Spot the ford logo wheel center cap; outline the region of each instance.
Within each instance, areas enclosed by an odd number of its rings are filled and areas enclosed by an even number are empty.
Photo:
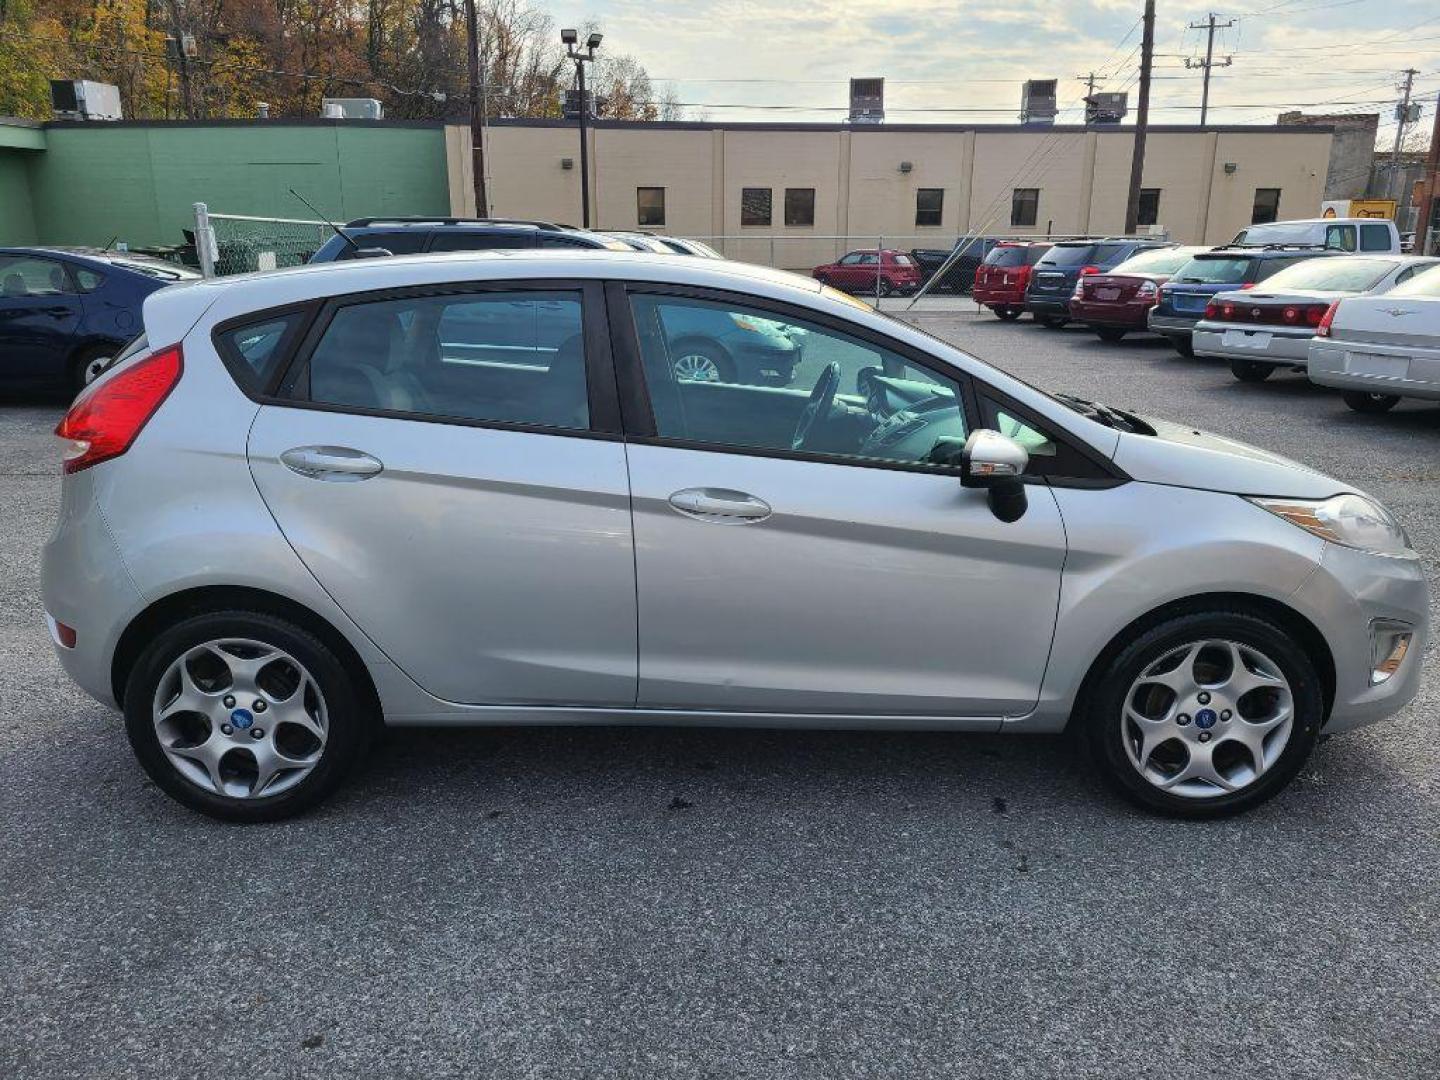
[[[1218,715],[1213,709],[1207,708],[1199,709],[1195,714],[1194,719],[1196,727],[1202,730],[1207,730],[1213,727],[1218,721]]]
[[[231,723],[236,729],[243,730],[249,729],[254,724],[254,718],[252,714],[249,710],[242,708],[238,708],[232,711],[230,718]]]

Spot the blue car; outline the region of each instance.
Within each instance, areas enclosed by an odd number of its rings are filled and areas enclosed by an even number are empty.
[[[200,278],[196,271],[158,259],[124,252],[76,248],[0,248],[0,386],[46,386],[78,391],[107,366],[124,344],[141,332],[141,305],[147,295],[168,285]]]

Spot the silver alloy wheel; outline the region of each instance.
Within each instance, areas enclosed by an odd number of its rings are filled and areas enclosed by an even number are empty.
[[[1158,789],[1189,798],[1211,798],[1237,791],[1253,783],[1279,760],[1291,735],[1295,702],[1288,682],[1275,662],[1253,646],[1226,640],[1207,640],[1179,646],[1149,665],[1128,690],[1120,720],[1125,748],[1132,766]]]
[[[113,356],[97,356],[89,359],[85,364],[82,374],[84,384],[88,385],[107,369],[114,360]]]
[[[676,378],[682,380],[716,382],[721,381],[721,373],[714,359],[704,353],[693,352],[682,355],[674,361],[673,368]]]
[[[228,798],[249,799],[275,795],[298,784],[321,761],[327,740],[328,714],[318,683],[294,657],[272,646],[249,639],[216,639],[188,649],[169,666],[157,686],[152,713],[158,743],[179,773],[200,788]]]

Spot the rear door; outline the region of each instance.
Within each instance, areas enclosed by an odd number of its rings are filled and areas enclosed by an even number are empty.
[[[640,704],[647,707],[880,718],[942,716],[993,729],[1001,716],[1027,713],[1038,697],[1055,621],[1065,543],[1057,506],[1048,486],[1031,485],[1028,513],[1010,525],[996,520],[982,492],[962,487],[954,469],[926,460],[938,445],[960,446],[968,429],[965,379],[915,353],[786,308],[721,294],[635,288],[628,296],[634,320],[611,319],[628,338],[622,350],[635,530],[640,640]],[[742,321],[772,320],[804,333],[805,355],[793,389],[676,380],[666,327],[696,306]],[[815,390],[837,376],[835,405],[806,411]],[[628,297],[612,288],[612,314],[624,308]]]
[[[75,334],[84,318],[80,292],[60,260],[25,254],[0,255],[0,378],[20,381],[62,379],[68,375],[66,367]]]
[[[636,689],[635,577],[627,475],[599,285],[547,282],[490,288],[421,289],[340,299],[322,310],[292,371],[259,409],[248,447],[254,480],[287,538],[326,591],[394,662],[428,692],[447,701],[484,704],[630,706]],[[246,345],[259,331],[240,327],[235,349],[253,367]]]

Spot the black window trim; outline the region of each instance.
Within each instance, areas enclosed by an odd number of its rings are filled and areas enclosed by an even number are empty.
[[[249,392],[238,378],[236,383],[251,399],[263,405],[458,426],[614,441],[623,440],[615,372],[605,322],[603,283],[597,279],[554,278],[461,282],[395,287],[329,297],[252,312],[216,325],[211,338],[223,356],[218,335],[242,326],[269,321],[298,310],[309,309],[301,332],[281,346],[288,350],[271,381],[261,392]],[[309,358],[339,309],[360,304],[393,300],[522,291],[539,292],[579,291],[582,301],[582,323],[590,428],[564,428],[541,424],[448,416],[318,402],[294,395],[308,369]]]
[[[655,295],[742,305],[825,328],[897,354],[907,362],[959,384],[967,433],[982,427],[981,394],[1001,403],[1018,417],[1051,432],[1052,439],[1080,455],[1103,474],[1101,478],[1052,476],[1027,473],[1022,479],[1027,483],[1067,487],[1111,487],[1130,479],[1099,452],[1063,432],[1054,432],[1055,426],[1000,391],[963,370],[946,366],[923,350],[863,326],[812,309],[749,294],[696,286],[634,281],[607,281],[606,298],[626,441],[646,445],[934,475],[960,476],[960,467],[775,448],[723,444],[658,435],[647,385],[631,295]]]

